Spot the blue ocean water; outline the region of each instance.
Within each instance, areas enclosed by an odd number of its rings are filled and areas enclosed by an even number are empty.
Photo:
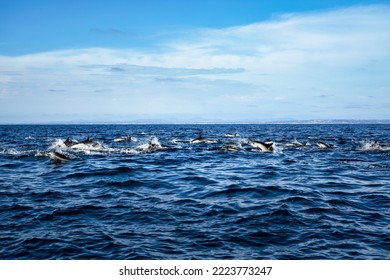
[[[390,148],[386,145],[390,145],[390,125],[274,125],[0,125],[0,259],[390,259]],[[264,152],[247,144],[248,140],[271,141],[275,143],[273,152]],[[58,161],[52,159],[54,150],[66,156],[70,160]],[[191,143],[199,134],[210,139],[210,143]],[[323,149],[316,145],[316,140],[325,142],[333,146]],[[237,147],[237,152],[218,149],[226,145]],[[307,146],[292,146],[287,143],[308,141]],[[92,137],[94,144],[81,144],[88,137]],[[72,147],[65,144],[68,136],[74,142]],[[237,133],[235,137],[224,137],[224,133]]]

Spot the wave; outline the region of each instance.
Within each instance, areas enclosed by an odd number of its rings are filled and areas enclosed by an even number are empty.
[[[0,150],[0,155],[7,155],[19,157],[29,157],[27,156],[43,157],[48,156],[48,152],[47,151],[39,150],[21,150],[14,148],[8,148],[10,149],[6,149]]]

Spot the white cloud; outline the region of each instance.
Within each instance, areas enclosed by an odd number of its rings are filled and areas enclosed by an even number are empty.
[[[47,102],[64,102],[70,107],[72,102],[87,102],[91,108],[88,113],[103,111],[112,114],[130,112],[155,114],[174,113],[209,113],[240,114],[262,118],[262,112],[255,111],[260,107],[267,107],[267,114],[287,118],[292,115],[298,118],[333,118],[337,109],[349,108],[348,112],[339,112],[337,117],[355,116],[362,112],[366,118],[390,118],[388,114],[372,96],[388,99],[389,93],[382,89],[389,88],[390,60],[389,46],[390,42],[390,6],[362,6],[323,12],[284,15],[271,21],[220,29],[205,29],[193,30],[175,39],[165,43],[164,47],[157,50],[144,51],[129,49],[113,49],[97,48],[64,50],[13,57],[0,56],[0,110],[5,113],[17,110],[18,106],[28,110],[29,106],[19,106],[26,101],[34,103],[38,111],[43,109]],[[333,106],[332,114],[327,110],[312,111],[325,87],[331,99],[321,98],[323,108]],[[361,100],[354,100],[355,94],[369,96]],[[361,108],[373,108],[378,110],[369,114]],[[283,113],[279,110],[283,102]],[[114,99],[121,102],[112,103]]]

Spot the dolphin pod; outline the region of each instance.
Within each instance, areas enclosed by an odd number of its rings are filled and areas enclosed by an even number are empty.
[[[189,144],[206,143],[221,143],[220,147],[211,147],[207,150],[216,150],[232,152],[243,150],[248,150],[240,145],[248,145],[262,152],[276,152],[277,150],[276,143],[271,141],[246,140],[242,139],[237,143],[223,141],[221,142],[210,138],[202,137],[199,133],[199,136],[190,140]],[[101,148],[106,149],[100,142],[96,142],[90,136],[81,141],[74,140],[69,137],[62,142],[67,148],[77,150],[100,150]],[[170,147],[162,145],[159,142],[156,137],[152,137],[146,143],[134,148],[135,151],[148,152],[152,152],[163,149],[170,148]],[[46,153],[54,162],[65,162],[74,158],[70,155],[62,152],[61,150],[56,149]],[[377,141],[364,144],[363,150],[383,150],[385,151],[390,150],[390,145],[382,144]],[[302,147],[310,145],[309,143],[295,140],[283,144],[287,147]],[[122,136],[113,139],[114,142],[137,141],[137,139],[131,136]],[[315,144],[321,149],[325,149],[334,148],[334,145],[321,141],[316,141]],[[222,137],[229,138],[237,137],[238,134],[234,133],[225,133]]]

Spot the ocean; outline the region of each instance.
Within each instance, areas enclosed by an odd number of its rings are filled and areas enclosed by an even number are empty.
[[[390,124],[301,125],[297,124],[238,125],[0,125],[0,259],[111,259],[116,260],[173,259],[390,259],[390,146]],[[273,142],[271,151],[265,151],[250,145],[251,141]],[[329,144],[329,148],[321,148],[315,144],[319,141]],[[190,141],[201,136],[208,139],[204,141]]]

